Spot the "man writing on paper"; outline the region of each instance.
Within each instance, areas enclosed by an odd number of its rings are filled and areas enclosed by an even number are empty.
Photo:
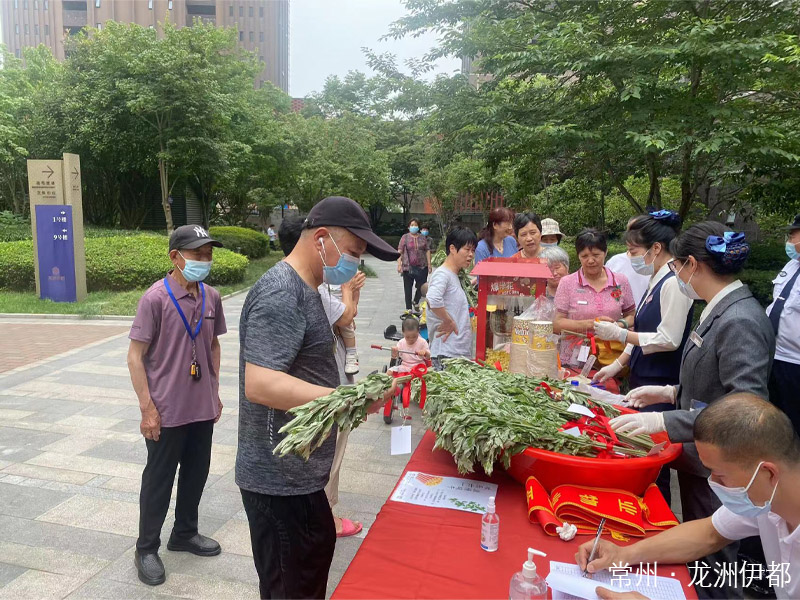
[[[800,440],[788,417],[770,403],[754,395],[741,393],[733,395],[711,404],[700,413],[694,424],[694,436],[701,462],[712,471],[708,482],[723,504],[711,517],[685,523],[627,547],[621,547],[602,539],[598,545],[594,559],[586,565],[593,542],[583,544],[576,555],[578,565],[593,573],[617,564],[674,564],[690,562],[719,550],[733,541],[756,535],[761,537],[767,564],[773,571],[772,580],[777,598],[784,599],[800,597],[800,474]],[[605,590],[597,594],[602,598],[642,598],[637,594],[614,594]],[[706,580],[706,584],[713,586],[715,582]]]

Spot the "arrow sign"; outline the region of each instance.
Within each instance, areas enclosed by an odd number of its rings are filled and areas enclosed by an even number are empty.
[[[68,229],[62,229],[63,234],[64,233],[68,233]]]
[[[73,167],[72,173],[73,175],[73,179],[77,179],[78,178],[80,174],[76,167]]]
[[[42,171],[44,172],[42,173],[47,173],[48,175],[48,180],[54,173],[54,171],[50,165],[47,165],[47,169]]]

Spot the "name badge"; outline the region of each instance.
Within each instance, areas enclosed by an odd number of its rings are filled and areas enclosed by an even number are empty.
[[[702,337],[698,335],[696,331],[692,331],[689,339],[699,348],[701,348],[703,344],[703,339]]]
[[[653,300],[653,296],[651,294],[650,297],[649,295],[645,301],[645,304],[649,304]]]
[[[576,302],[578,303],[576,304],[581,305],[588,305],[588,301],[582,300],[580,300]]]

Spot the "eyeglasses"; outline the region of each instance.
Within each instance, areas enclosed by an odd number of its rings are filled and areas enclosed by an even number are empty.
[[[668,267],[672,273],[676,274],[679,270],[675,263],[675,259],[672,259],[666,263]]]

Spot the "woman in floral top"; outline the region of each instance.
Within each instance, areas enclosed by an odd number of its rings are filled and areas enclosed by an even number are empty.
[[[576,237],[575,246],[582,267],[578,271],[562,278],[559,284],[555,299],[557,315],[554,321],[554,330],[557,334],[564,330],[582,333],[593,331],[595,320],[614,322],[626,328],[632,327],[635,310],[635,305],[631,288],[626,275],[615,273],[604,266],[607,250],[607,242],[605,236],[595,229],[585,229]],[[620,342],[598,342],[598,362],[602,365],[610,364],[625,349]]]
[[[416,291],[413,302],[414,308],[418,308],[421,297],[421,288],[427,281],[431,268],[431,254],[429,242],[429,238],[420,234],[419,222],[413,218],[409,223],[409,232],[402,236],[398,248],[400,255],[398,262],[398,273],[402,274],[404,283],[406,311],[410,311],[412,307],[412,288],[416,282]]]

